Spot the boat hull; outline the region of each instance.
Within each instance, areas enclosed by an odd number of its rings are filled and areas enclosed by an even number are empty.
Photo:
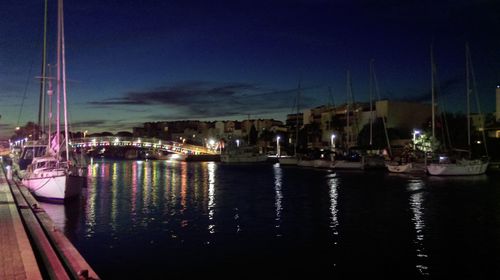
[[[316,168],[323,168],[327,169],[332,168],[332,161],[328,160],[320,159],[315,159],[317,160],[313,160],[313,166]]]
[[[332,164],[333,169],[345,169],[360,170],[364,169],[364,163],[361,161],[351,161],[341,160],[337,160]]]
[[[427,166],[427,171],[430,175],[441,176],[457,176],[478,175],[483,174],[487,171],[488,163],[486,162],[478,162],[476,163],[470,163],[466,164],[456,163],[447,163],[443,164],[439,163],[439,164],[432,163]]]
[[[280,157],[278,160],[280,165],[297,165],[298,161],[299,160],[295,157]]]
[[[305,167],[314,167],[314,160],[299,160],[297,163],[298,166]]]
[[[408,164],[404,164],[396,165],[386,164],[386,168],[387,168],[389,172],[396,173],[409,173],[412,168],[413,167],[411,163],[406,163]]]
[[[33,176],[23,179],[22,182],[33,194],[37,199],[51,202],[62,203],[66,200],[74,198],[80,195],[84,178],[79,176],[71,176],[62,171],[45,176]]]
[[[267,156],[265,155],[245,156],[233,155],[229,156],[225,155],[221,155],[221,162],[226,163],[255,163],[266,162],[267,160]]]

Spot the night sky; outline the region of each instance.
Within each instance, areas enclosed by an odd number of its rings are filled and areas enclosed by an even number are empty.
[[[309,108],[330,102],[340,104],[346,101],[346,70],[350,68],[354,101],[368,101],[369,83],[369,61],[374,59],[381,97],[396,100],[430,102],[431,75],[429,50],[432,42],[437,66],[441,105],[450,111],[465,111],[465,41],[469,43],[483,113],[494,111],[495,87],[500,81],[500,0],[409,1],[399,0],[332,1],[310,0],[264,1],[129,1],[65,0],[65,26],[70,119],[72,130],[87,130],[91,132],[128,130],[144,122],[189,119],[212,120],[241,120],[249,118],[272,118],[283,120],[292,111],[299,80],[303,88],[300,107]],[[11,136],[15,127],[37,119],[39,82],[35,77],[40,75],[42,40],[43,1],[3,0],[0,12],[0,137]],[[49,62],[55,65],[55,0],[50,0]]]

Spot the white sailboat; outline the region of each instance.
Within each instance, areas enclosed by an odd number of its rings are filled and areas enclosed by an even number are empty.
[[[49,152],[45,155],[41,157],[35,157],[29,166],[22,182],[38,199],[53,202],[63,202],[68,199],[76,197],[80,194],[83,183],[83,178],[75,170],[74,166],[71,166],[71,160],[69,151],[66,84],[65,56],[64,35],[63,0],[58,0],[57,43],[57,105],[56,129],[56,133],[53,139],[50,143]],[[65,157],[61,156],[62,149],[60,125],[60,109],[61,92],[63,96],[64,130]],[[50,122],[52,114],[51,109],[49,113],[49,122]],[[51,91],[47,94],[51,97]]]
[[[445,176],[479,175],[485,173],[489,164],[489,160],[471,159],[461,159],[454,162],[449,162],[446,160],[442,160],[438,163],[430,163],[427,167],[427,171],[430,175]],[[470,125],[470,93],[472,92],[470,84],[470,75],[474,77],[468,45],[466,43],[466,79],[467,87],[466,85],[467,107],[467,129],[468,135],[469,157],[470,157],[471,140]],[[433,129],[434,129],[434,110],[432,111]],[[433,74],[434,76],[435,67],[432,61]],[[433,106],[434,108],[434,90],[433,92]],[[478,109],[479,107],[479,103],[476,98]],[[473,78],[474,87],[475,89],[475,81]],[[431,59],[432,57],[432,48],[431,50]],[[485,147],[487,152],[486,145]]]

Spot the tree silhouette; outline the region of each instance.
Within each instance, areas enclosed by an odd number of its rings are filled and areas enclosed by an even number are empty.
[[[27,138],[32,140],[34,139],[38,139],[40,132],[38,125],[33,122],[29,122],[23,126],[16,130],[14,134],[11,138],[13,140],[22,139]]]
[[[256,128],[254,124],[252,124],[249,134],[249,144],[251,145],[255,145],[257,144],[258,134]]]

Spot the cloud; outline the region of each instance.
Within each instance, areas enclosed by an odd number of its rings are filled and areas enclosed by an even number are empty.
[[[81,127],[101,127],[105,125],[108,125],[109,121],[103,120],[86,120],[88,121],[83,121],[73,122],[71,125],[71,126],[76,128]]]
[[[145,118],[152,120],[167,119],[202,119],[241,116],[249,114],[256,115],[273,113],[277,112],[291,113],[293,101],[296,95],[297,89],[288,89],[280,90],[265,88],[249,83],[222,83],[195,81],[190,81],[167,87],[160,87],[152,90],[129,92],[120,97],[110,98],[99,101],[88,102],[90,105],[103,107],[124,106],[155,106],[160,108],[151,109],[151,114]],[[305,108],[315,100],[311,97],[303,97],[301,101]]]
[[[13,129],[15,127],[9,124],[4,124],[0,123],[0,129],[3,130]]]
[[[163,104],[172,105],[201,104],[215,100],[230,98],[243,93],[258,90],[255,86],[248,84],[241,83],[225,84],[218,84],[194,81],[184,83],[170,87],[161,87],[148,91],[128,92],[122,97],[110,98],[100,101],[96,101],[88,102],[92,105],[159,105]]]
[[[133,122],[126,120],[88,120],[84,121],[71,122],[71,131],[78,131],[91,130],[92,132],[103,131],[117,132],[118,131],[131,131],[132,128],[136,126],[142,126],[142,122],[137,121]]]
[[[459,77],[454,77],[444,81],[443,83],[437,83],[436,90],[435,94],[436,98],[454,95],[458,93],[461,94],[465,92],[465,88],[461,90],[460,87],[463,87],[464,83],[463,78]],[[403,97],[398,100],[416,102],[431,102],[432,96],[432,92],[430,88],[428,91],[415,95]]]

